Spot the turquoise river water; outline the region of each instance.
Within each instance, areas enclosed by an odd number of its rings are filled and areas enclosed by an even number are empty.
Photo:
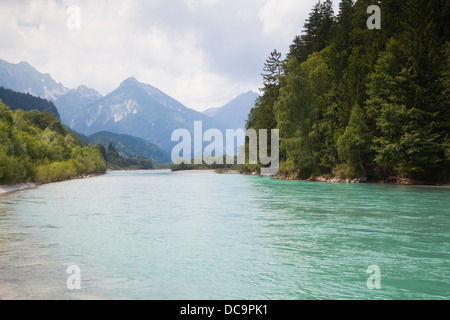
[[[113,172],[99,177],[50,184],[0,197],[0,298],[13,299],[221,299],[287,300],[348,299],[450,299],[450,188],[382,185],[374,184],[335,184],[276,180],[252,176],[205,173],[174,173],[162,171]],[[79,267],[80,289],[69,290],[67,283],[72,274],[67,272],[68,266]]]

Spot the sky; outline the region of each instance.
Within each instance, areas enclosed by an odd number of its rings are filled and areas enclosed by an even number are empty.
[[[40,72],[49,74],[70,89],[85,85],[105,95],[117,88],[124,79],[133,76],[138,80],[156,87],[190,108],[200,111],[213,107],[220,107],[240,94],[252,90],[258,93],[262,83],[262,68],[271,51],[276,49],[285,55],[295,36],[300,34],[306,19],[317,0],[77,0],[0,0],[0,58],[11,63],[28,62]]]

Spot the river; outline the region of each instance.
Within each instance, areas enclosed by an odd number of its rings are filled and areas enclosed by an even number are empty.
[[[162,170],[113,172],[97,177],[43,185],[36,188],[0,196],[0,297],[7,299],[189,299],[313,300],[322,299],[450,299],[450,188],[367,184],[336,184],[294,181],[282,181],[253,176],[201,173],[174,173]],[[81,280],[80,289],[69,289],[68,283],[73,274]],[[67,273],[69,266],[78,266],[79,273]]]

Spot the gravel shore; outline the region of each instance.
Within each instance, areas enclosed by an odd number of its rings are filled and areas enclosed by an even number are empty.
[[[8,185],[0,185],[0,195],[9,193],[19,191],[36,187],[40,184],[36,183],[20,183],[22,184]]]

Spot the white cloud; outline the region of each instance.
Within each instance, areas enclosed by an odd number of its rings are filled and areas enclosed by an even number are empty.
[[[157,87],[189,107],[201,110],[222,105],[241,93],[250,90],[257,90],[261,81],[260,75],[265,59],[274,48],[284,51],[303,24],[302,18],[308,14],[312,6],[309,1],[283,0],[172,0],[169,5],[166,0],[98,0],[94,1],[80,0],[33,0],[23,1],[1,0],[0,5],[0,44],[0,58],[15,63],[25,60],[42,72],[50,73],[55,80],[69,87],[75,87],[84,84],[105,94],[113,90],[126,78],[131,76]],[[67,26],[68,14],[65,10],[72,5],[78,5],[81,11],[81,30],[70,30]]]
[[[193,8],[204,5],[214,5],[218,3],[223,0],[184,0],[188,6],[188,7]]]
[[[308,17],[310,11],[313,6],[319,0],[304,0],[300,1],[296,0],[268,0],[264,6],[260,10],[258,15],[264,26],[264,32],[270,34],[295,35],[303,27],[304,19]]]

